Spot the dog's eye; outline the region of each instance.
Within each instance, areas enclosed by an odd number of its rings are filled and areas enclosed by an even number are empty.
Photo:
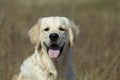
[[[45,28],[44,31],[49,31],[49,28]]]
[[[61,27],[58,29],[61,31],[65,31],[67,30]]]

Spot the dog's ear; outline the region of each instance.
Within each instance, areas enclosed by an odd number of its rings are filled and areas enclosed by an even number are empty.
[[[79,26],[77,25],[72,21],[70,21],[70,23],[69,27],[70,25],[69,30],[69,35],[70,39],[69,37],[70,41],[70,46],[73,47],[77,37],[78,37],[79,31]]]
[[[28,34],[32,43],[36,46],[38,46],[40,43],[40,38],[39,40],[40,34],[40,23],[39,22],[33,26],[29,31]]]

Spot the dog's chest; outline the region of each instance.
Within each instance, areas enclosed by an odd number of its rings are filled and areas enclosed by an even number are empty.
[[[58,75],[55,75],[52,73],[48,71],[40,69],[39,66],[35,65],[37,66],[30,66],[32,67],[28,66],[30,67],[24,66],[22,66],[22,71],[24,75],[24,79],[27,80],[56,80],[57,76]]]
[[[22,66],[21,65],[21,70],[24,75],[25,80],[56,80],[57,76],[57,71],[55,70],[50,72],[49,70],[45,68],[46,69],[42,69],[39,64],[36,64],[36,61],[32,58],[25,60]],[[31,59],[32,59],[32,60],[31,61]],[[58,80],[58,79],[57,78],[57,80]]]

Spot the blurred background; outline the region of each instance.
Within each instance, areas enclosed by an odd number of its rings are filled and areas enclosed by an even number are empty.
[[[65,16],[73,20],[79,25],[80,25],[80,33],[76,46],[73,51],[74,52],[73,57],[73,62],[74,70],[76,74],[77,78],[76,80],[120,80],[120,0],[0,0],[0,80],[11,80],[14,74],[18,73],[20,68],[20,64],[22,64],[23,60],[33,53],[34,49],[34,47],[31,43],[27,34],[28,30],[37,22],[38,18],[48,16]]]

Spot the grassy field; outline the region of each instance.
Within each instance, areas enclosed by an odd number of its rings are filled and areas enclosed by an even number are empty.
[[[64,16],[68,17],[76,22],[80,25],[80,33],[75,49],[74,47],[73,62],[74,70],[75,70],[77,78],[76,80],[120,80],[120,1],[118,0],[65,0],[14,0],[0,0],[0,80],[11,80],[11,79],[15,73],[19,72],[20,65],[25,58],[32,54],[33,50],[33,45],[31,44],[27,34],[28,30],[34,25],[39,17],[50,16]]]

